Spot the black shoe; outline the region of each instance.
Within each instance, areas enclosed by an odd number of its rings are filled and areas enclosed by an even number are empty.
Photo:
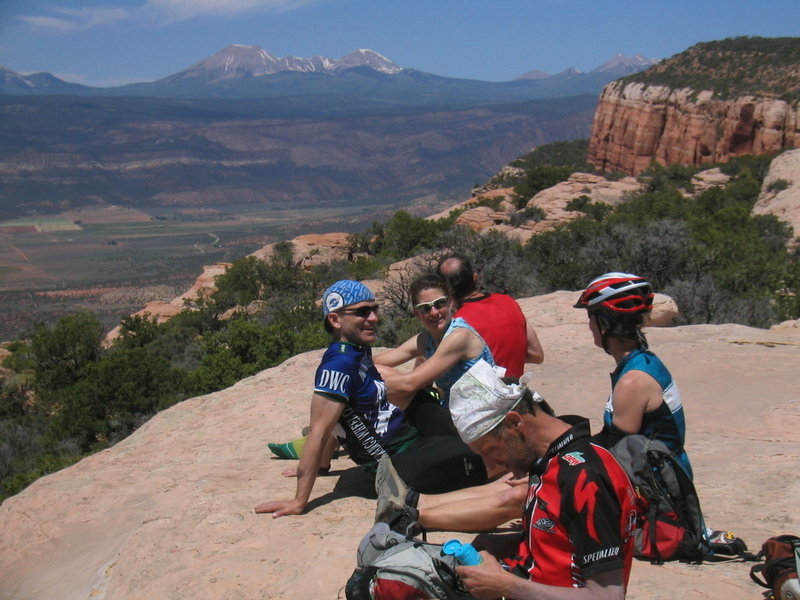
[[[713,530],[708,537],[710,548],[713,554],[720,555],[724,555],[737,556],[747,551],[747,544],[740,538],[735,536],[732,532],[717,530]]]

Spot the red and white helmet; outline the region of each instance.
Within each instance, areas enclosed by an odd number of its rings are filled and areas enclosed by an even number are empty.
[[[652,286],[646,280],[633,274],[617,272],[610,272],[593,279],[580,296],[574,308],[585,308],[590,310],[603,308],[613,313],[621,315],[632,315],[652,310],[653,298]]]

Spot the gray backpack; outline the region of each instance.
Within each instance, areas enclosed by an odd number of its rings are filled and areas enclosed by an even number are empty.
[[[464,590],[455,572],[457,561],[454,556],[442,554],[442,545],[429,543],[391,531],[387,523],[378,523],[363,537],[357,552],[357,567],[348,581],[345,589],[347,600],[397,600],[411,598],[423,600],[465,600],[474,598]]]
[[[634,553],[636,557],[658,564],[671,560],[679,560],[699,563],[711,554],[698,496],[692,481],[675,456],[661,441],[649,439],[641,435],[628,435],[621,439],[610,451],[627,473],[637,493],[639,516],[635,532]]]

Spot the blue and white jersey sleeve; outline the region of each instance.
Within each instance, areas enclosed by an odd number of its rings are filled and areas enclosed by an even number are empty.
[[[335,397],[343,402],[347,402],[349,398],[355,396],[354,390],[359,386],[359,355],[351,353],[331,351],[335,344],[326,353],[316,372],[314,392],[330,397]]]

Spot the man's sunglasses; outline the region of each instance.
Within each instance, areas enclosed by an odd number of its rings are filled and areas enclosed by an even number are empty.
[[[449,300],[447,296],[442,296],[430,302],[425,302],[417,304],[414,308],[419,311],[423,314],[428,314],[434,308],[441,310],[449,304]]]
[[[379,309],[379,305],[367,305],[356,308],[350,309],[342,309],[336,312],[340,314],[346,314],[353,315],[359,318],[365,319],[369,317],[374,311],[377,317]]]

